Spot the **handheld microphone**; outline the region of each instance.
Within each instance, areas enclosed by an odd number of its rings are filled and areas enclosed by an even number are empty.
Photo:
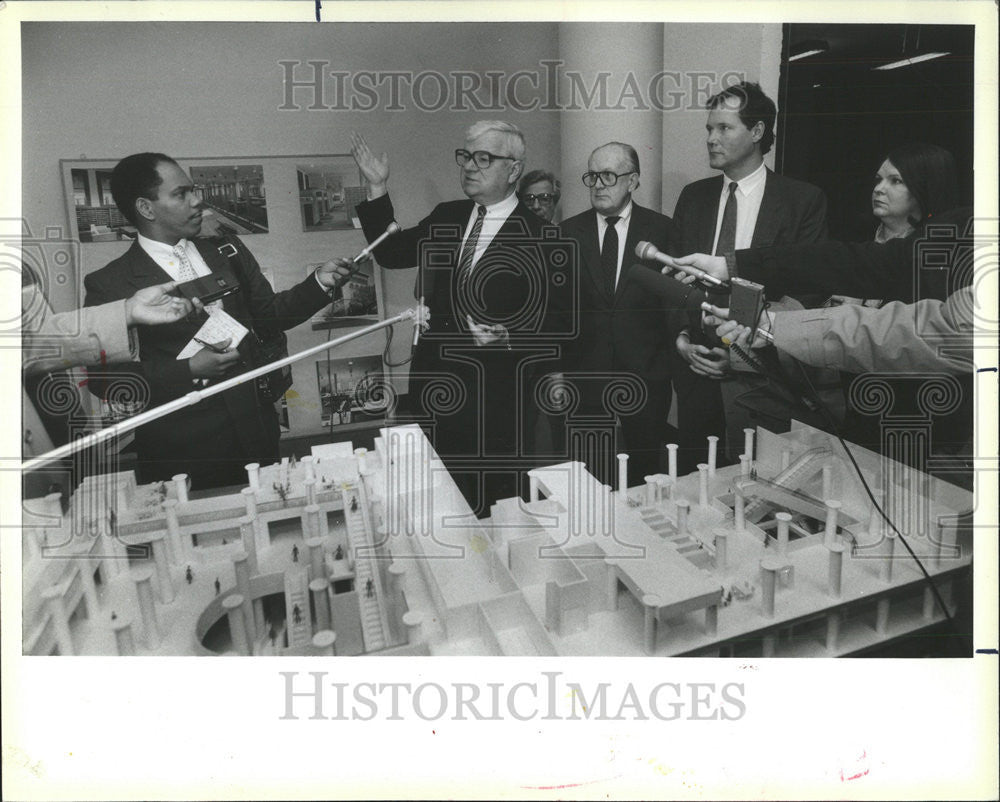
[[[389,224],[384,232],[353,258],[352,262],[357,263],[366,259],[371,255],[372,251],[386,239],[390,236],[402,230],[398,223],[394,221]]]
[[[419,341],[420,331],[420,326],[421,322],[418,315],[414,322],[414,326],[412,342],[412,346],[416,347]],[[419,300],[420,307],[424,305],[424,296],[421,296]]]
[[[674,259],[658,250],[651,242],[641,241],[635,247],[635,255],[642,260],[648,260],[657,261],[674,269],[680,270],[714,286],[721,286],[726,283],[701,270],[688,266],[677,264]]]

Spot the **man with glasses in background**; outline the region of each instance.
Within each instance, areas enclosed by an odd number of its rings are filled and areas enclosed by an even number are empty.
[[[422,298],[430,313],[430,326],[415,349],[410,367],[409,412],[425,427],[435,449],[476,515],[487,516],[494,501],[518,495],[521,475],[531,466],[533,414],[519,415],[519,409],[528,411],[538,363],[529,363],[527,342],[535,335],[543,336],[554,308],[544,248],[539,243],[543,221],[520,202],[515,192],[525,161],[524,137],[517,127],[502,121],[480,121],[467,128],[464,146],[455,151],[459,182],[467,199],[440,203],[418,224],[384,240],[373,252],[380,266],[389,269],[420,267],[415,295]],[[388,194],[389,162],[386,154],[375,155],[361,135],[352,135],[352,153],[368,184],[368,200],[355,207],[368,242],[382,234],[396,214]],[[456,403],[435,403],[447,395]],[[559,300],[560,309],[566,309],[569,301]],[[547,306],[537,314],[540,302]]]
[[[647,241],[666,253],[674,246],[673,225],[670,218],[634,203],[632,196],[640,184],[640,165],[634,146],[612,141],[592,151],[582,181],[590,190],[591,209],[562,222],[561,232],[578,243],[580,258],[580,333],[567,360],[568,380],[578,386],[583,414],[619,423],[616,450],[597,449],[595,453],[575,454],[601,482],[613,485],[615,451],[629,453],[628,485],[641,484],[644,476],[658,472],[663,445],[674,440],[667,419],[671,398],[668,316],[643,287],[636,271],[660,271],[660,264],[640,261],[634,254],[638,242]],[[608,385],[619,382],[635,400],[620,409],[609,409]]]
[[[521,179],[518,191],[518,195],[523,204],[546,222],[551,223],[554,219],[557,205],[560,198],[560,183],[553,173],[543,170],[533,170],[524,175]]]

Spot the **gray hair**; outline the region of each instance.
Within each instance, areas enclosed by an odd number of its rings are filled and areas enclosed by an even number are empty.
[[[489,120],[482,120],[472,124],[466,131],[465,136],[467,140],[473,140],[488,132],[497,132],[503,136],[510,151],[510,155],[516,160],[523,161],[525,153],[525,142],[523,134],[517,126],[503,121]]]
[[[539,182],[548,181],[552,186],[557,200],[561,194],[561,185],[559,181],[552,172],[540,169],[536,169],[529,172],[521,178],[519,186],[519,193],[523,193],[527,187]]]

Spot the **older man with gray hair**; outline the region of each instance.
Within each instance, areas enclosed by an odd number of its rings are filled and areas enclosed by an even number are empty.
[[[554,219],[557,205],[561,195],[561,186],[559,181],[552,172],[540,169],[536,169],[529,172],[521,178],[518,193],[520,200],[532,211],[547,222],[551,223]]]
[[[464,199],[440,203],[420,222],[387,239],[373,251],[380,266],[389,269],[420,267],[415,296],[422,297],[430,312],[430,326],[413,353],[409,386],[410,411],[426,428],[436,450],[474,511],[484,517],[495,500],[518,495],[519,475],[532,466],[531,422],[518,411],[527,410],[537,368],[527,359],[532,341],[537,347],[557,306],[566,307],[565,301],[554,301],[540,234],[544,222],[520,202],[515,192],[525,164],[525,137],[515,125],[500,121],[480,121],[466,129],[463,147],[453,151]],[[352,135],[352,153],[368,184],[368,199],[355,208],[367,239],[372,243],[394,219],[395,213],[388,194],[389,156],[372,152],[362,135]],[[455,403],[434,403],[445,395],[451,396]]]

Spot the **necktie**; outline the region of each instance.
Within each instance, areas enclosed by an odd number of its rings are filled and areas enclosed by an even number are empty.
[[[189,281],[198,278],[197,274],[192,265],[185,249],[179,244],[173,247],[172,251],[180,266],[178,280],[181,282]]]
[[[481,231],[486,211],[485,206],[477,205],[477,217],[462,249],[459,264],[458,273],[460,281],[467,281],[471,272],[473,258]]]
[[[735,243],[737,219],[737,203],[736,192],[738,185],[735,181],[729,185],[729,195],[726,201],[717,244],[714,255],[722,255],[735,252]]]
[[[606,286],[608,293],[613,295],[615,291],[618,265],[618,236],[615,224],[620,220],[620,216],[610,216],[605,218],[607,225],[601,250],[601,264]]]

